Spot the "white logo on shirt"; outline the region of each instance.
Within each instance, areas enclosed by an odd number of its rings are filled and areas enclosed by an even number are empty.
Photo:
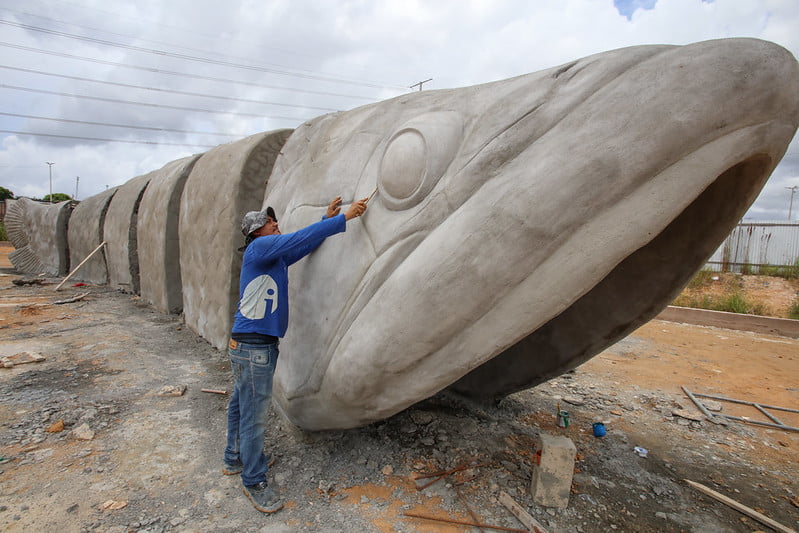
[[[267,302],[269,305],[269,314],[275,313],[278,307],[278,288],[275,280],[268,275],[262,275],[255,278],[247,284],[242,296],[240,306],[241,314],[248,319],[255,320],[261,319],[265,317],[267,310]]]

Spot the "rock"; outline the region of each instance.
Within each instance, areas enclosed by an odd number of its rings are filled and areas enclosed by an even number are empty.
[[[101,505],[101,510],[118,510],[127,507],[128,502],[124,500],[108,500]]]
[[[708,411],[719,412],[723,410],[723,405],[719,402],[711,400],[703,400],[702,403]]]
[[[158,396],[181,396],[185,393],[187,389],[187,385],[168,385],[161,388],[157,393]]]
[[[49,433],[59,433],[64,430],[64,423],[63,419],[59,419],[59,420],[48,427],[45,431]]]
[[[566,395],[563,397],[563,401],[572,405],[579,406],[584,405],[585,401],[583,397],[578,396],[574,395]]]
[[[672,415],[675,416],[690,420],[691,421],[701,422],[703,418],[701,414],[697,412],[693,412],[681,409],[672,410]]]
[[[656,511],[655,516],[662,519],[666,519],[667,518],[667,514],[663,512],[657,512]]]
[[[95,434],[85,422],[72,430],[72,436],[80,440],[91,440],[94,438]]]
[[[406,423],[402,425],[401,430],[404,433],[410,434],[415,433],[418,429],[418,427],[413,423]]]
[[[434,417],[432,413],[425,411],[412,411],[410,416],[414,423],[421,426],[429,424],[433,421]]]
[[[390,465],[386,465],[382,468],[381,472],[386,476],[389,476],[393,474],[393,467]]]

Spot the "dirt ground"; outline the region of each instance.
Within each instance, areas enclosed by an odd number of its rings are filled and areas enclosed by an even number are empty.
[[[0,247],[0,358],[30,351],[46,360],[0,369],[0,528],[7,531],[198,532],[451,532],[479,530],[404,516],[413,513],[522,530],[523,526],[497,499],[504,490],[550,531],[655,531],[736,532],[769,531],[768,527],[686,485],[685,479],[697,481],[791,528],[799,524],[799,432],[734,422],[719,426],[706,420],[682,390],[799,409],[799,340],[654,320],[569,374],[490,405],[478,405],[444,392],[380,423],[348,431],[307,434],[277,419],[265,445],[277,460],[268,477],[282,490],[286,507],[271,517],[257,512],[241,492],[239,478],[220,474],[227,396],[200,389],[230,390],[227,358],[185,327],[180,317],[158,314],[138,298],[102,287],[71,287],[54,292],[54,284],[18,286],[11,281],[22,277],[7,262],[8,247]],[[534,504],[529,488],[538,435],[542,432],[570,436],[578,451],[568,508],[547,508]],[[422,475],[460,466],[472,466],[420,490]],[[751,406],[721,402],[723,412],[768,421]],[[769,410],[788,426],[799,426],[799,414]],[[569,428],[556,427],[557,405],[571,414]],[[608,434],[600,439],[592,436],[592,422],[604,421]],[[159,396],[163,387],[187,386],[182,396]],[[88,293],[82,299],[62,304],[53,303]],[[646,448],[646,458],[635,452],[634,447]]]

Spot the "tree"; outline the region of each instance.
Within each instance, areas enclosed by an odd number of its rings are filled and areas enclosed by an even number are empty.
[[[52,202],[55,203],[62,202],[68,200],[73,200],[70,196],[64,193],[52,193]],[[51,194],[48,194],[43,197],[42,201],[49,202]]]
[[[8,199],[14,199],[14,193],[11,191],[1,186],[0,187],[0,201]]]

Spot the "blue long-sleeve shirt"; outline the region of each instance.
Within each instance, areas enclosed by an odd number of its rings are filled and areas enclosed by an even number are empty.
[[[256,333],[281,337],[285,335],[288,325],[289,314],[288,295],[288,266],[298,261],[316,249],[327,237],[346,230],[346,218],[342,213],[334,217],[322,220],[296,232],[283,235],[269,235],[256,238],[246,249],[243,256],[240,280],[240,288],[238,309],[234,317],[233,333]]]

